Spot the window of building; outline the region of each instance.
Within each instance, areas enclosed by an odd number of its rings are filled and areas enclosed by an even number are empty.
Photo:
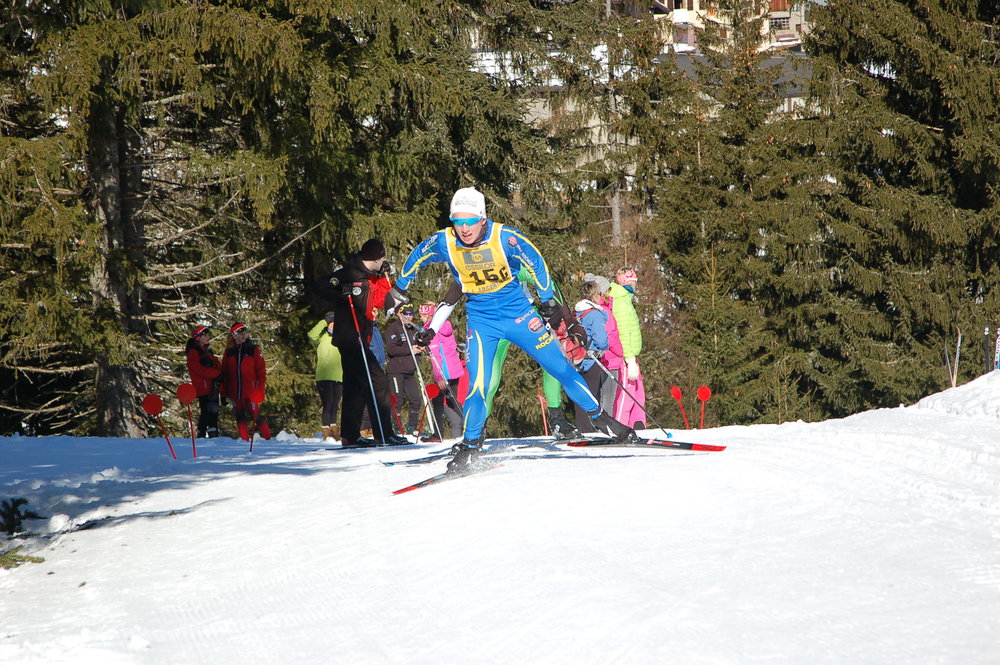
[[[784,31],[788,31],[790,27],[790,17],[770,17],[770,30],[773,32]]]

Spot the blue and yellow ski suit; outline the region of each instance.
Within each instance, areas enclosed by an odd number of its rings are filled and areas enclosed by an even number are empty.
[[[518,272],[524,267],[530,272],[542,302],[553,297],[553,285],[543,258],[535,246],[518,230],[487,219],[485,237],[474,247],[464,247],[451,228],[438,231],[420,243],[407,258],[395,286],[406,291],[422,265],[446,263],[467,297],[469,391],[464,407],[464,438],[472,442],[483,436],[483,428],[487,416],[486,399],[498,343],[505,339],[519,346],[560,382],[570,398],[587,412],[596,412],[600,407],[579,372],[566,360],[555,337],[527,298],[517,278]]]

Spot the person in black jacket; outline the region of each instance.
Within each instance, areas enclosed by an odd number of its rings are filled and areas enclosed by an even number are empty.
[[[395,396],[397,412],[402,419],[404,399],[408,404],[406,432],[416,433],[420,419],[420,412],[423,405],[422,396],[423,388],[418,381],[416,373],[415,355],[423,352],[426,348],[414,342],[414,336],[420,329],[413,324],[414,310],[412,304],[405,304],[399,308],[397,317],[392,320],[385,330],[387,360],[386,367],[391,393]]]
[[[373,238],[364,243],[360,251],[350,257],[345,266],[314,283],[314,292],[331,303],[335,318],[331,339],[340,350],[344,376],[341,431],[343,447],[363,447],[375,445],[401,445],[409,443],[407,439],[395,434],[392,427],[392,413],[386,374],[369,348],[375,312],[383,307],[385,296],[391,287],[386,275],[390,265],[384,260],[385,250],[381,241]],[[365,439],[360,436],[362,414],[366,403],[371,413],[378,416],[373,423],[374,439]]]

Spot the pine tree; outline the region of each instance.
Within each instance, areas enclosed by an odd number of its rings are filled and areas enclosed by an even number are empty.
[[[997,186],[1000,137],[1000,42],[997,37],[1000,11],[995,3],[929,2],[918,6],[892,1],[875,6],[860,2],[840,2],[815,7],[812,39],[816,117],[811,123],[811,140],[830,177],[825,195],[816,199],[826,224],[825,247],[837,296],[845,304],[838,318],[839,338],[823,361],[847,369],[854,385],[841,381],[831,388],[831,406],[841,411],[913,400],[947,385],[942,350],[954,344],[959,327],[967,339],[1000,314]],[[963,375],[979,373],[975,345],[964,353]]]
[[[787,320],[790,275],[785,255],[794,223],[807,199],[797,185],[795,156],[781,140],[787,120],[775,114],[783,95],[780,82],[792,60],[762,51],[767,3],[735,1],[721,2],[698,41],[702,51],[694,56],[671,56],[635,85],[630,93],[632,112],[626,124],[634,143],[629,155],[636,165],[637,192],[653,214],[649,228],[684,321],[685,329],[672,331],[683,338],[684,353],[678,359],[688,385],[709,384],[715,393],[713,413],[724,422],[751,422],[766,418],[800,417],[809,407],[796,375],[806,353],[793,342],[800,328]],[[800,228],[793,232],[808,240],[809,232]]]
[[[3,29],[2,177],[5,273],[0,282],[0,315],[9,324],[0,342],[3,369],[12,379],[1,400],[11,419],[30,417],[38,430],[135,436],[144,428],[138,400],[148,390],[168,396],[185,375],[181,350],[193,324],[212,323],[218,332],[237,320],[248,322],[273,371],[267,403],[291,421],[309,409],[311,367],[304,333],[326,306],[311,299],[305,286],[372,236],[382,236],[396,261],[443,219],[452,190],[473,183],[485,190],[500,221],[558,200],[560,158],[552,159],[561,136],[533,126],[527,113],[541,58],[567,77],[587,78],[590,44],[573,42],[571,17],[585,5],[371,1],[362,5],[308,0],[293,3],[148,1],[51,7],[25,3]],[[494,49],[518,78],[486,72],[474,56],[473,45]],[[553,55],[548,33],[537,29],[550,23],[567,52]],[[419,287],[432,291],[445,285],[441,279]],[[522,53],[511,49],[516,43],[533,45]]]

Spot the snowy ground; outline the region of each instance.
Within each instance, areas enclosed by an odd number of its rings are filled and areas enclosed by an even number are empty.
[[[325,450],[318,440],[289,438],[257,443],[252,456],[241,441],[198,440],[199,459],[191,459],[191,439],[172,438],[179,460],[172,460],[163,439],[0,438],[0,498],[20,496],[47,519],[25,523],[38,535],[13,541],[46,561],[0,572],[0,663],[127,663],[241,665],[249,663],[537,664],[1000,664],[1000,371],[928,398],[910,407],[874,411],[835,421],[674,432],[675,438],[730,446],[718,453],[623,449],[529,449],[494,471],[393,497],[390,491],[442,470],[443,464],[386,467],[379,462],[418,456],[440,445],[353,451]]]

